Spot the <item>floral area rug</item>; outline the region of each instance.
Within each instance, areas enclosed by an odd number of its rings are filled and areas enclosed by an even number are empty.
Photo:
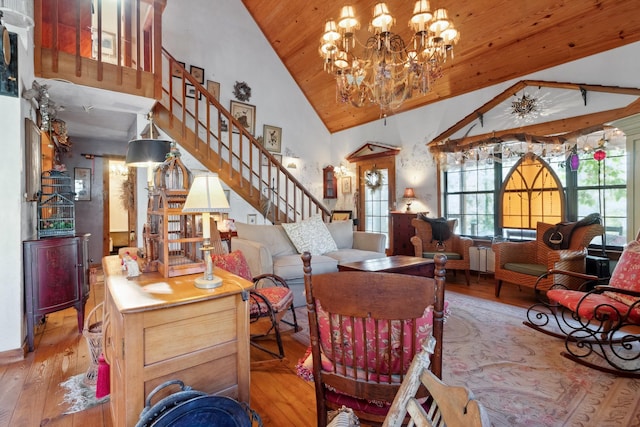
[[[560,354],[564,349],[564,342],[524,326],[526,309],[450,292],[446,292],[452,311],[444,326],[443,379],[447,384],[468,386],[486,409],[494,427],[516,426],[555,427],[563,426],[590,427],[640,426],[640,380],[622,378],[599,372],[572,362]],[[306,307],[296,308],[298,320],[304,327],[302,331],[293,335],[294,339],[309,344]]]
[[[640,426],[640,380],[622,378],[600,372],[575,363],[559,354],[564,350],[564,341],[531,329],[521,324],[526,317],[526,309],[449,292],[446,297],[450,302],[451,314],[444,328],[443,380],[447,383],[468,386],[486,408],[494,426]]]

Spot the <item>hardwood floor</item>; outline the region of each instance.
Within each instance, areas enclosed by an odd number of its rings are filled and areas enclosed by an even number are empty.
[[[58,384],[71,376],[85,372],[89,364],[89,353],[85,338],[77,332],[75,309],[68,309],[48,315],[47,322],[36,331],[36,350],[28,355],[25,360],[7,365],[0,365],[0,427],[67,426],[112,426],[108,403],[74,414],[62,414],[68,408],[62,404],[63,392]],[[295,365],[304,354],[306,346],[293,339],[290,333],[283,333],[286,359],[280,361],[257,349],[251,347],[251,407],[261,415],[264,426],[315,426],[315,397],[313,384],[302,380],[296,376]],[[494,294],[494,281],[492,276],[472,274],[471,286],[464,285],[464,275],[449,273],[447,277],[447,290],[496,301]],[[499,301],[528,308],[534,301],[533,291],[506,283],[502,289]],[[104,289],[101,282],[92,288],[87,306],[87,313],[102,300]],[[276,344],[267,340],[265,345]]]

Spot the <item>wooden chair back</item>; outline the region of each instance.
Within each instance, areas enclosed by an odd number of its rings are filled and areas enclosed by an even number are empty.
[[[407,415],[416,426],[446,426],[487,427],[491,425],[488,415],[480,402],[475,399],[471,391],[467,387],[446,385],[429,370],[430,356],[434,350],[436,340],[432,336],[428,341],[424,341],[422,351],[416,355],[394,400],[383,425],[385,427],[402,427]],[[422,384],[427,391],[429,396],[426,405],[421,404],[415,396]]]
[[[367,402],[388,402],[387,409],[397,392],[414,356],[421,348],[420,338],[427,339],[430,331],[425,326],[425,313],[431,311],[433,328],[431,332],[437,338],[430,366],[435,375],[441,376],[442,364],[442,346],[446,257],[438,254],[435,259],[435,278],[431,278],[379,272],[362,272],[354,271],[311,275],[311,254],[306,253],[302,256],[309,323],[318,419],[318,426],[326,426],[328,410],[338,409],[343,405],[326,398],[334,389],[345,395]],[[371,423],[383,423],[386,413],[374,414],[351,407],[359,418]]]

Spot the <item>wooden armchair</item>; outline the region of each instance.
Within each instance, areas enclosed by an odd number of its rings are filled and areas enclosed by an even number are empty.
[[[440,242],[434,238],[432,227],[430,223],[419,218],[414,218],[411,222],[415,229],[415,235],[410,240],[414,248],[415,257],[429,258],[433,258],[435,254],[442,253],[447,257],[447,270],[464,270],[467,285],[470,285],[470,265],[469,248],[474,244],[472,239],[454,234],[455,228],[457,225],[457,219],[447,221],[450,232],[450,237]]]
[[[317,425],[323,427],[327,426],[327,410],[339,410],[343,405],[352,409],[359,419],[375,425],[382,424],[415,354],[420,351],[422,343],[433,334],[436,343],[431,361],[431,371],[441,377],[443,320],[445,307],[444,294],[446,256],[435,255],[435,278],[381,272],[377,273],[354,271],[311,275],[311,255],[307,252],[302,255],[310,333],[313,376],[316,391]]]
[[[603,279],[578,273],[556,270],[552,273],[556,275],[567,275],[587,281],[576,290],[568,289],[561,285],[554,285],[547,293],[548,302],[539,302],[528,309],[525,325],[550,335],[564,339],[566,352],[561,353],[566,357],[585,366],[615,375],[636,378],[640,377],[640,231],[634,240],[627,245],[617,263],[610,279]]]
[[[539,277],[548,271],[556,269],[584,273],[588,246],[594,237],[603,234],[604,228],[599,224],[593,224],[575,228],[571,235],[569,244],[567,249],[553,250],[543,240],[544,233],[555,225],[538,222],[536,240],[524,242],[503,242],[495,243],[491,246],[495,254],[495,294],[498,298],[503,281],[528,287],[544,292],[555,283],[560,283],[570,287],[578,287],[582,281],[573,277],[549,275],[536,285]]]

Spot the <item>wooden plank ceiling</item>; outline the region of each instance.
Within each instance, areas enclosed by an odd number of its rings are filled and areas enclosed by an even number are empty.
[[[625,0],[536,0],[524,1],[502,0],[431,0],[431,9],[446,7],[455,26],[462,35],[454,50],[455,57],[445,64],[443,77],[436,81],[430,93],[406,101],[398,112],[409,110],[450,97],[459,95],[640,40],[640,14],[637,9],[637,2]],[[249,12],[331,133],[380,119],[380,109],[375,106],[358,108],[336,102],[335,85],[331,76],[324,72],[318,49],[324,22],[331,18],[336,19],[343,4],[354,5],[363,30],[368,27],[375,1],[371,0],[255,0],[242,0]],[[405,40],[411,39],[411,32],[407,24],[413,9],[414,0],[389,0],[387,4],[396,21],[393,31],[402,35]]]

